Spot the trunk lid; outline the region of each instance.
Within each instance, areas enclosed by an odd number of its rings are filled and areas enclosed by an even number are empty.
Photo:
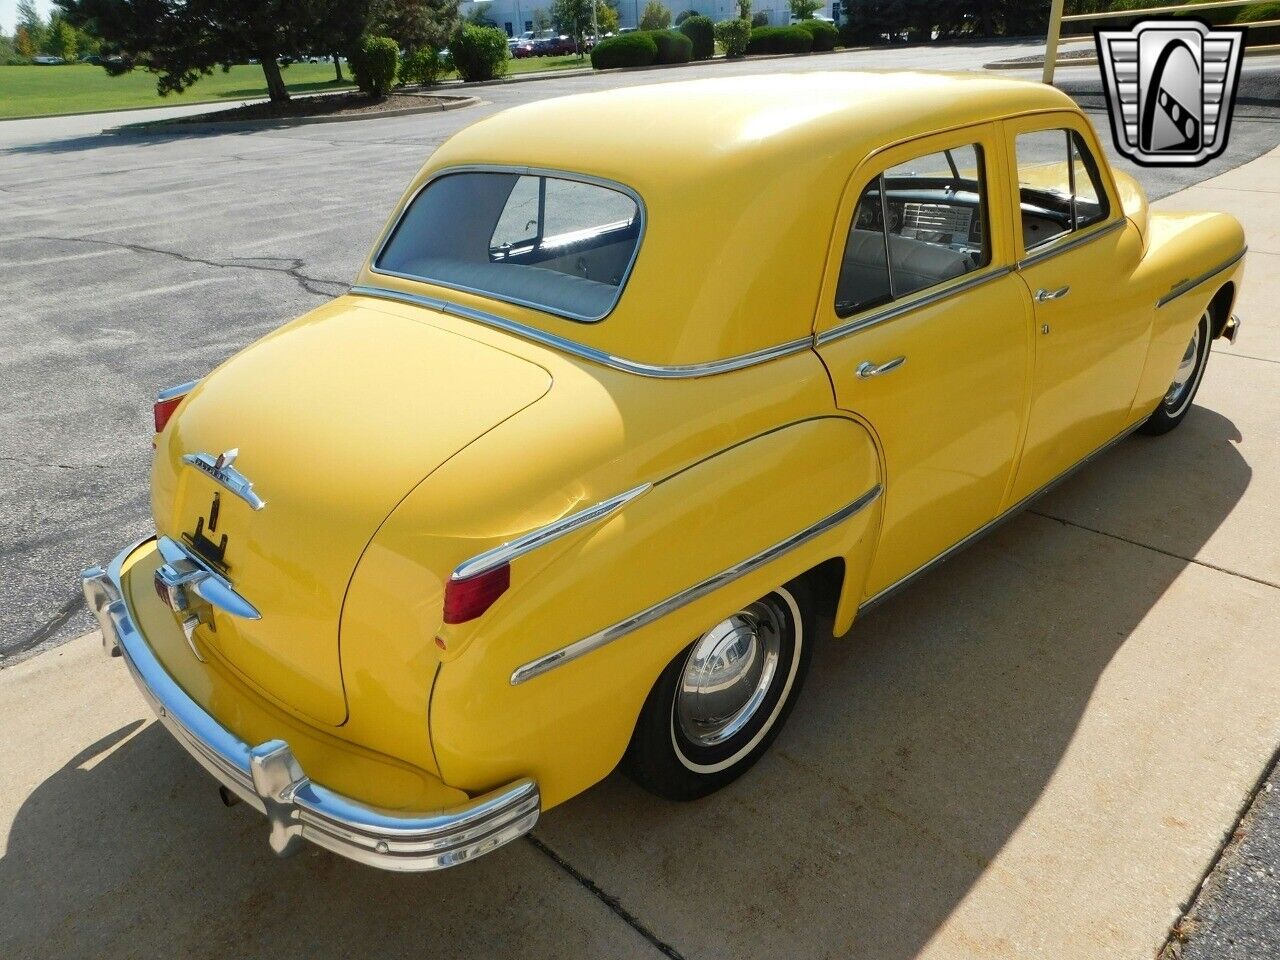
[[[197,386],[159,439],[153,475],[153,508],[158,532],[223,563],[230,584],[262,614],[254,621],[214,610],[211,624],[197,628],[197,637],[252,684],[286,706],[326,725],[341,725],[348,715],[339,654],[339,626],[344,595],[360,556],[382,521],[422,479],[477,437],[541,398],[551,386],[550,374],[531,362],[432,325],[428,309],[417,319],[378,310],[366,300],[345,297],[290,324],[233,357]],[[183,456],[202,453],[213,459],[234,448],[240,452],[233,463],[265,505],[258,509]]]

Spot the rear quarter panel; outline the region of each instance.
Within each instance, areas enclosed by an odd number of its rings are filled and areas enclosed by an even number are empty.
[[[842,508],[881,482],[878,453],[868,431],[852,420],[831,416],[795,423],[739,444],[666,479],[598,527],[574,540],[533,577],[521,576],[520,559],[513,568],[514,588],[457,657],[442,663],[431,699],[431,729],[441,776],[450,784],[472,792],[527,774],[538,778],[545,807],[559,803],[609,774],[624,753],[641,706],[658,674],[679,651],[722,617],[831,557],[850,557],[847,569],[862,577],[878,525],[879,501],[822,535],[764,567],[605,646],[515,686],[510,681],[515,668],[620,621],[750,557]]]

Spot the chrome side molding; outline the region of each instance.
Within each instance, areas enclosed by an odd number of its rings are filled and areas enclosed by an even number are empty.
[[[1184,295],[1239,262],[1246,254],[1248,250],[1247,244],[1240,252],[1216,267],[1196,277],[1184,280],[1178,283],[1167,293],[1157,301],[1156,307],[1160,308]]]
[[[602,647],[756,570],[813,539],[863,510],[881,496],[882,486],[877,485],[849,504],[806,528],[744,560],[692,586],[591,635],[520,666],[511,675],[510,684],[517,685]]]
[[[626,504],[650,490],[653,484],[645,483],[595,505],[561,518],[477,555],[459,564],[451,574],[451,579],[456,581],[474,577],[501,566],[544,545],[607,517]]]

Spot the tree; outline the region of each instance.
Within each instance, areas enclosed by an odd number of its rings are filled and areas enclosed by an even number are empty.
[[[530,16],[534,31],[539,33],[547,31],[552,28],[552,18],[545,8],[535,8]]]
[[[752,20],[752,0],[737,0],[737,4],[739,12],[739,19],[748,20]]]
[[[822,5],[821,0],[788,0],[792,21],[800,21],[812,19],[813,15]]]
[[[675,26],[679,27],[689,18],[700,15],[696,9],[687,9],[676,15],[674,22]]]
[[[78,54],[78,37],[77,30],[64,19],[58,19],[51,32],[51,48],[54,54],[69,63],[76,61]]]
[[[105,69],[114,76],[139,67],[157,75],[157,93],[181,92],[218,67],[227,70],[233,65],[255,58],[261,63],[271,101],[287,101],[290,96],[282,78],[279,60],[283,57],[298,58],[317,50],[351,49],[367,24],[369,0],[135,0],[55,0],[73,26],[88,29],[121,52],[121,59],[104,62]]]
[[[29,57],[45,51],[50,46],[50,34],[49,27],[32,0],[19,0],[16,9],[16,17],[17,29],[25,35],[27,44],[31,47],[31,52],[23,55]]]
[[[649,0],[641,15],[639,26],[641,30],[664,30],[671,27],[672,19],[670,10],[659,0]]]
[[[593,1],[595,7],[596,25],[602,35],[616,30],[618,25],[617,11],[602,0],[553,0],[550,10],[550,18],[556,30],[573,38],[581,58],[584,49],[583,38],[590,34],[593,27],[592,13]]]
[[[369,32],[390,37],[398,42],[403,50],[410,54],[424,47],[440,50],[447,46],[449,37],[458,25],[458,0],[372,0],[369,18]]]
[[[22,58],[28,60],[38,54],[39,50],[27,27],[23,25],[19,25],[16,30],[14,44],[17,55]]]

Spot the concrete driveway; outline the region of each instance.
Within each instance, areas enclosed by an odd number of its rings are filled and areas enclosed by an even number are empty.
[[[119,663],[103,660],[91,634],[1,670],[0,956],[632,957],[1129,958],[1152,956],[1189,902],[1268,767],[1280,735],[1280,485],[1280,234],[1280,151],[1162,200],[1163,207],[1229,209],[1247,224],[1251,248],[1238,345],[1219,344],[1188,422],[1168,438],[1132,438],[997,533],[868,616],[848,639],[819,647],[804,696],[772,752],[739,784],[695,805],[661,803],[616,776],[544,817],[533,836],[458,870],[426,876],[388,876],[314,850],[284,862],[268,854],[263,821],[246,808],[223,809],[210,781],[150,718]],[[490,105],[472,112],[272,133],[175,140],[108,140],[73,130],[62,139],[11,133],[0,200],[13,229],[0,243],[10,285],[0,432],[4,639],[13,654],[81,631],[71,573],[146,528],[147,398],[159,386],[200,375],[241,344],[342,289],[410,174],[448,131],[546,83],[496,88]],[[557,85],[614,83],[618,78],[574,77]]]

